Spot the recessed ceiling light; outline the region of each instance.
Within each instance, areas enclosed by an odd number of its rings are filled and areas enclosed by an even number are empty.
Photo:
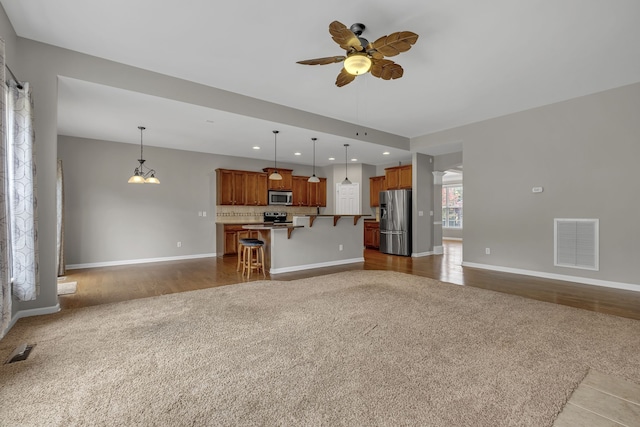
[[[330,157],[329,156],[328,160],[332,161],[336,159],[334,157]]]
[[[351,161],[353,162],[357,161],[357,158],[352,158]]]
[[[390,153],[391,152],[386,151],[381,154],[385,155],[389,155]]]
[[[299,152],[295,152],[294,154],[295,156],[299,156],[302,154]]]
[[[214,120],[206,119],[208,120],[204,120],[208,123],[215,123]]]
[[[251,147],[255,150],[259,150],[262,148],[259,146],[258,146]]]

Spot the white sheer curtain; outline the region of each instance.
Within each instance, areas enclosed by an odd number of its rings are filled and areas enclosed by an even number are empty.
[[[1,339],[4,335],[11,319],[11,305],[10,266],[11,262],[10,258],[9,233],[10,222],[8,218],[8,189],[9,189],[7,168],[8,164],[6,130],[6,107],[5,103],[7,88],[5,83],[6,79],[5,60],[5,45],[4,40],[0,39],[0,84],[2,88],[0,91],[0,295],[1,299],[0,310],[0,337]]]
[[[15,83],[9,85],[9,95],[7,101],[7,109],[9,113],[7,123],[7,135],[9,143],[9,188],[10,192],[9,211],[11,227],[10,235],[13,285],[13,293],[19,300],[26,301],[35,299],[39,291],[39,284],[37,224],[36,170],[35,161],[35,139],[33,121],[33,104],[29,83],[21,82],[22,90]]]

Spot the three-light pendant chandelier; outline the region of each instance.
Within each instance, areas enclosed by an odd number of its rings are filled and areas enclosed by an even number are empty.
[[[141,133],[140,140],[140,158],[138,159],[139,165],[134,170],[133,175],[129,178],[128,183],[143,184],[147,183],[154,184],[160,184],[159,179],[155,175],[155,170],[148,167],[144,165],[145,161],[143,157],[143,142],[142,138],[143,132],[146,128],[142,126],[137,126]]]

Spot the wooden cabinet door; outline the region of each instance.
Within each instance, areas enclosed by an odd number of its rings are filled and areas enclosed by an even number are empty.
[[[386,188],[387,190],[398,189],[399,187],[399,172],[397,168],[387,168],[389,169],[385,169],[385,178]]]
[[[237,253],[237,231],[229,231],[225,230],[224,235],[224,255],[229,255]]]
[[[399,167],[399,181],[398,185],[400,189],[412,189],[412,165],[407,165]]]
[[[233,171],[233,191],[234,205],[244,205],[246,202],[246,197],[245,190],[247,173],[240,171]]]
[[[234,200],[233,195],[233,175],[232,171],[220,169],[216,170],[217,190],[217,205],[232,205]]]
[[[308,177],[300,176],[293,176],[292,179],[293,194],[293,198],[292,202],[294,206],[309,206],[309,188]]]
[[[364,243],[365,247],[377,249],[379,248],[379,223],[370,221],[366,221],[364,224]]]
[[[265,206],[267,203],[267,174],[263,173],[249,172],[245,172],[245,205],[256,206]]]
[[[326,207],[326,193],[327,195],[326,186],[326,178],[319,178],[321,182],[315,183],[308,183],[309,197],[309,206],[322,207]]]
[[[379,206],[379,195],[380,191],[384,191],[386,188],[385,184],[386,180],[385,181],[385,176],[379,176],[375,177],[370,177],[370,206],[375,207]]]

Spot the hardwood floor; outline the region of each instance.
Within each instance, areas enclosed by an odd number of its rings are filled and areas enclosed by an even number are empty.
[[[392,270],[431,278],[460,285],[471,286],[584,309],[640,320],[640,292],[628,291],[477,269],[462,266],[462,242],[444,241],[444,254],[418,258],[403,257],[386,255],[374,250],[364,250],[365,263],[361,263],[267,276],[267,280],[290,280],[337,272],[357,270]],[[67,272],[66,281],[77,281],[77,293],[60,296],[60,304],[63,309],[83,307],[179,292],[228,285],[247,281],[236,269],[236,257],[224,257],[100,268],[71,270]],[[251,281],[262,280],[262,275],[253,275]]]

